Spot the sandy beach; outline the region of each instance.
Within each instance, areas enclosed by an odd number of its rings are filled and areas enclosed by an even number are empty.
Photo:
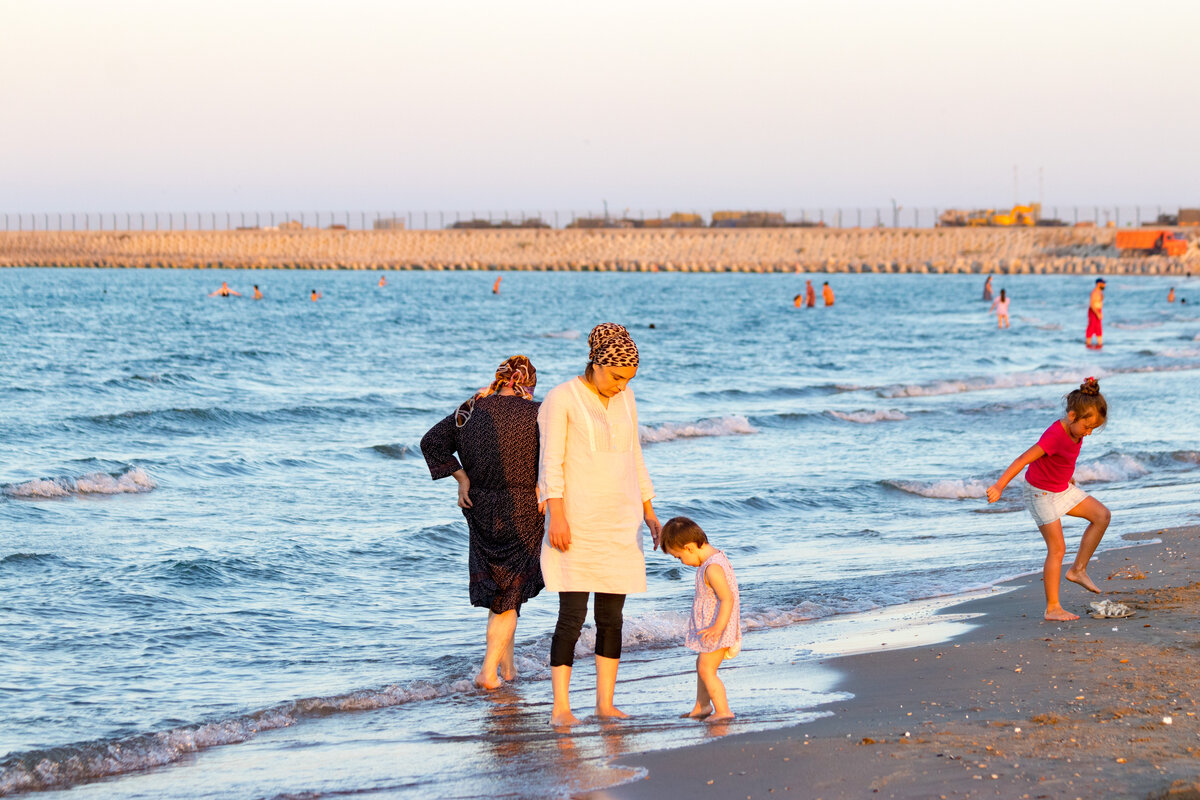
[[[0,231],[0,266],[70,266],[77,267],[402,270],[511,270],[668,272],[991,273],[1049,273],[1182,274],[1200,269],[1197,228],[1180,228],[1192,243],[1183,257],[1121,254],[1114,246],[1116,228],[847,228],[508,230],[316,230],[162,231]]]
[[[945,609],[944,614],[979,614],[971,631],[943,644],[844,657],[827,662],[844,675],[839,688],[855,696],[830,708],[831,716],[790,729],[731,736],[703,745],[620,760],[619,764],[646,769],[645,779],[587,796],[588,800],[639,800],[643,798],[804,798],[808,800],[850,800],[856,798],[1037,798],[1170,798],[1176,800],[1200,797],[1200,729],[1196,696],[1197,625],[1200,620],[1200,586],[1193,569],[1200,560],[1200,527],[1190,526],[1125,536],[1134,546],[1100,553],[1088,569],[1107,597],[1128,604],[1136,612],[1128,619],[1082,619],[1069,623],[1043,622],[1040,575],[1018,578],[1001,586],[1010,590]],[[1096,597],[1069,583],[1063,592],[1065,607],[1083,616]]]

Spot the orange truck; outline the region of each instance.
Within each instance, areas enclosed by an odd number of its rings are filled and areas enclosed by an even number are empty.
[[[1181,256],[1186,253],[1188,245],[1186,238],[1181,233],[1152,229],[1135,229],[1118,231],[1115,242],[1115,247],[1124,254]]]

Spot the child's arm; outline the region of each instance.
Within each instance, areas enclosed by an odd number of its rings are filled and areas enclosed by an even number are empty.
[[[1045,452],[1039,445],[1035,444],[1013,462],[996,483],[987,489],[986,494],[989,503],[996,502],[1001,496],[1004,490],[1014,477],[1023,469],[1034,461],[1044,456]]]
[[[700,631],[700,638],[704,645],[711,647],[719,640],[731,618],[733,605],[733,596],[723,569],[718,565],[710,565],[705,571],[704,580],[713,590],[720,602],[716,619],[712,625]]]

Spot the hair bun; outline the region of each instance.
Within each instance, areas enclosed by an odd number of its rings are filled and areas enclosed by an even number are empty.
[[[1094,377],[1087,377],[1080,386],[1080,391],[1084,394],[1090,396],[1097,396],[1100,394],[1100,390],[1098,382]]]

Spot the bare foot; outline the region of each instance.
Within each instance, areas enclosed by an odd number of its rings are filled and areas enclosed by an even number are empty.
[[[499,669],[500,674],[504,681],[511,681],[515,680],[518,674],[513,663],[506,663],[502,662]]]
[[[566,727],[579,724],[580,722],[573,714],[569,708],[562,710],[552,710],[551,725],[557,727]]]
[[[1094,593],[1101,593],[1101,591],[1090,578],[1083,569],[1070,568],[1065,575],[1067,580],[1077,584]]]
[[[595,712],[596,717],[600,719],[625,719],[630,716],[614,706],[610,706],[603,708],[597,706]]]
[[[493,690],[498,688],[503,685],[503,682],[494,672],[490,673],[482,671],[474,677],[474,682],[477,687],[489,690]]]
[[[719,722],[731,720],[735,717],[734,713],[731,711],[726,714],[714,714],[708,717],[705,721],[708,722]]]
[[[712,706],[701,707],[699,704],[695,705],[691,711],[681,715],[681,718],[703,719],[712,714]]]
[[[1079,619],[1078,615],[1073,614],[1060,607],[1052,609],[1048,607],[1043,618],[1048,621],[1071,621]]]

